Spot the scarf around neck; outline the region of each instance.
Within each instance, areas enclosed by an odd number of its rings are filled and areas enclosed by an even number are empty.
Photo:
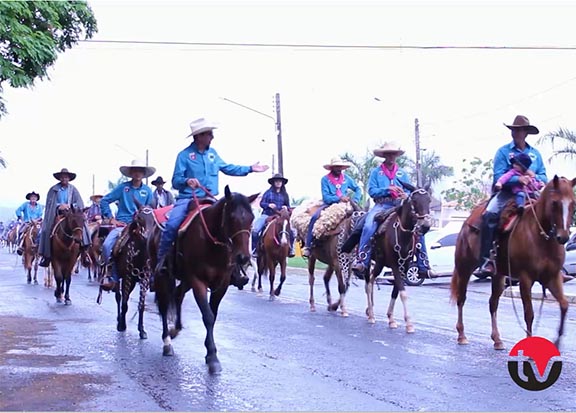
[[[336,188],[336,196],[340,197],[341,195],[342,197],[342,192],[341,188],[344,181],[344,173],[341,173],[339,177],[335,177],[331,172],[326,175],[328,179]]]

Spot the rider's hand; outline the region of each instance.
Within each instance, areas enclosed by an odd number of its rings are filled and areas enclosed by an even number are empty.
[[[269,208],[274,209],[276,208],[276,204],[272,203],[269,203],[268,206]]]
[[[341,198],[340,196],[340,201],[344,202],[348,202],[350,201],[350,197],[346,196],[342,196]]]
[[[193,178],[189,178],[186,182],[188,186],[192,188],[193,189],[198,188],[200,184],[198,180],[199,179]]]
[[[520,176],[518,180],[523,185],[527,185],[529,184],[531,180],[530,177],[526,176]]]
[[[269,169],[269,166],[267,165],[260,165],[260,163],[258,162],[252,165],[251,166],[251,172],[263,172]]]

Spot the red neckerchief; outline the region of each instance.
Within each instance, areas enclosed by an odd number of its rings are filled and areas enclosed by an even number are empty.
[[[390,170],[386,167],[384,163],[381,164],[381,169],[386,176],[390,179],[391,183],[392,184],[398,170],[399,169],[398,164],[394,164],[392,170]],[[397,198],[397,194],[394,192],[390,191],[390,196],[393,198]]]
[[[340,197],[342,194],[341,187],[344,181],[344,173],[341,173],[339,177],[336,178],[332,173],[331,171],[330,173],[326,175],[328,179],[336,188],[336,196]]]

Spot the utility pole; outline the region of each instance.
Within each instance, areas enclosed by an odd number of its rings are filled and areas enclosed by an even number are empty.
[[[96,194],[95,193],[95,174],[92,174],[92,195]]]
[[[146,150],[146,167],[150,166],[149,165],[149,152],[147,148]],[[146,181],[146,185],[148,185],[148,181],[149,179],[147,176]]]
[[[277,92],[275,97],[276,103],[276,123],[277,133],[278,155],[278,172],[284,176],[283,165],[283,149],[282,140],[281,117],[280,94]]]
[[[422,187],[421,170],[420,148],[420,144],[419,123],[418,118],[415,118],[415,139],[416,159],[416,163],[415,161],[416,169],[416,183],[418,188]]]

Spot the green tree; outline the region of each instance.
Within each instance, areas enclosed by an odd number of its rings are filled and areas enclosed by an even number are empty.
[[[429,185],[431,189],[434,185],[446,177],[453,176],[454,172],[454,167],[442,165],[440,158],[434,151],[423,152],[421,158],[421,168],[420,166],[422,186]],[[415,185],[417,181],[416,166],[415,161],[407,157],[403,156],[400,157],[398,162],[400,166],[400,159],[405,158],[405,167],[409,172],[411,180]]]
[[[304,196],[304,197],[297,198],[291,197],[290,200],[290,205],[292,208],[300,205],[308,198]]]
[[[112,191],[113,190],[119,185],[130,180],[131,179],[127,177],[123,175],[119,177],[116,182],[110,181],[108,181],[108,187],[109,191]]]
[[[463,159],[464,166],[462,170],[462,178],[454,182],[454,186],[447,190],[441,192],[447,201],[456,201],[456,210],[470,210],[480,202],[488,198],[491,191],[493,172],[493,160],[484,161],[475,156],[472,160]]]
[[[561,147],[560,149],[555,149],[551,158],[550,159],[555,158],[553,157],[563,156],[568,159],[573,159],[576,155],[576,134],[568,129],[560,127],[555,131],[550,132],[542,136],[538,139],[538,143],[542,143],[548,140],[553,146],[556,141],[560,141]]]
[[[32,87],[36,78],[42,79],[48,78],[47,69],[55,63],[58,52],[63,52],[77,43],[81,36],[90,39],[97,30],[97,23],[91,8],[84,1],[0,1],[0,117],[8,112],[2,97],[2,84],[6,82],[13,88]]]
[[[379,163],[378,161],[371,151],[367,150],[363,156],[358,158],[347,152],[341,156],[342,159],[348,162],[353,166],[346,171],[349,176],[355,180],[362,190],[362,197],[360,201],[360,206],[364,207],[367,206],[369,197],[368,192],[368,182],[370,174],[373,168],[377,167]]]

